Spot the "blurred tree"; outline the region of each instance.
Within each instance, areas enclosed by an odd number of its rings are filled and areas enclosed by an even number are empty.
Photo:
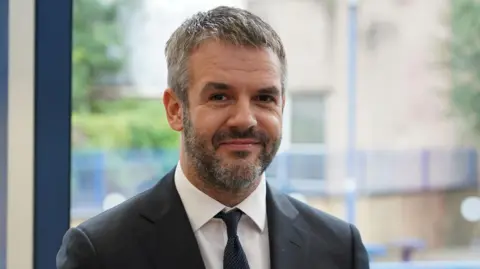
[[[450,93],[454,112],[461,117],[469,132],[477,142],[480,142],[480,1],[476,0],[451,0],[451,11],[450,16],[452,35],[447,47],[449,51],[448,54],[450,58],[449,64],[451,72],[452,86]]]
[[[72,71],[72,148],[130,149],[147,148],[156,149],[174,148],[178,147],[179,134],[170,129],[165,119],[163,106],[158,100],[124,99],[107,101],[99,99],[96,90],[103,85],[112,83],[122,70],[125,64],[125,57],[122,21],[121,17],[130,15],[132,11],[141,4],[141,0],[74,0]]]
[[[103,79],[114,76],[122,69],[124,60],[123,48],[122,31],[118,19],[119,9],[122,3],[118,1],[84,0],[75,0],[73,3],[73,40],[72,63],[72,108],[74,112],[96,112],[95,100],[93,90]]]
[[[165,116],[165,110],[161,102],[154,100],[121,100],[101,105],[106,108],[107,113],[74,113],[72,118],[73,132],[72,147],[78,149],[82,148],[86,149],[90,148],[97,149],[159,149],[178,148],[180,135],[178,133],[170,129]]]

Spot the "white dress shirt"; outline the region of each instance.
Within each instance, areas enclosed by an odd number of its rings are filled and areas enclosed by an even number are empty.
[[[181,168],[180,164],[178,164],[175,173],[175,185],[185,209],[197,240],[206,269],[223,269],[223,255],[225,246],[227,242],[227,235],[226,226],[223,220],[214,218],[217,213],[223,210],[231,209],[213,199],[195,187],[186,177]],[[246,255],[250,268],[255,269],[270,269],[270,260],[268,230],[266,211],[266,185],[265,178],[262,178],[261,182],[254,192],[236,207],[245,213],[239,221],[237,232],[243,249]]]

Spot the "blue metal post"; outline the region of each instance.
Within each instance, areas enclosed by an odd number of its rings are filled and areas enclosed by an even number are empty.
[[[99,208],[102,208],[104,198],[106,193],[105,189],[106,177],[105,178],[106,171],[105,167],[106,161],[105,161],[107,153],[102,151],[95,151],[92,156],[93,157],[94,165],[93,169],[94,171],[94,179],[93,190],[95,197],[96,206],[99,206]]]
[[[430,151],[424,149],[421,153],[421,168],[420,166],[421,172],[421,189],[424,191],[428,191],[430,187]]]
[[[347,221],[354,224],[356,217],[356,196],[357,188],[356,186],[357,182],[355,170],[355,161],[356,149],[355,145],[356,133],[356,63],[357,37],[357,0],[349,0],[348,15],[348,85],[348,89],[347,120],[347,135],[346,180],[346,217]]]
[[[468,183],[472,183],[474,187],[480,187],[480,182],[478,182],[478,178],[477,174],[478,168],[478,153],[476,149],[469,149],[467,155],[468,153]]]
[[[286,152],[282,152],[282,153],[278,155],[276,161],[277,161],[277,165],[276,178],[278,180],[280,188],[283,191],[291,192],[292,191],[292,187],[290,183],[288,175],[289,173],[289,165],[288,154],[290,154]]]

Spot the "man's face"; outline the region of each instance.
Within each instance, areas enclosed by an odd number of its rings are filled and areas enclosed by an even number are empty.
[[[190,59],[189,65],[190,81],[188,93],[188,106],[183,105],[183,141],[186,152],[197,173],[205,183],[222,190],[233,192],[237,192],[252,186],[272,161],[281,142],[282,116],[284,101],[281,90],[281,75],[280,62],[274,53],[266,49],[244,48],[213,41],[204,44],[194,51]]]

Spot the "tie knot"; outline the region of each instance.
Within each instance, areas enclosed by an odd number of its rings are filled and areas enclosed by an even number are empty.
[[[216,218],[222,219],[225,223],[227,228],[227,233],[229,238],[237,236],[237,229],[239,221],[244,213],[242,211],[238,209],[234,209],[227,212],[222,211],[216,214],[215,217]]]

